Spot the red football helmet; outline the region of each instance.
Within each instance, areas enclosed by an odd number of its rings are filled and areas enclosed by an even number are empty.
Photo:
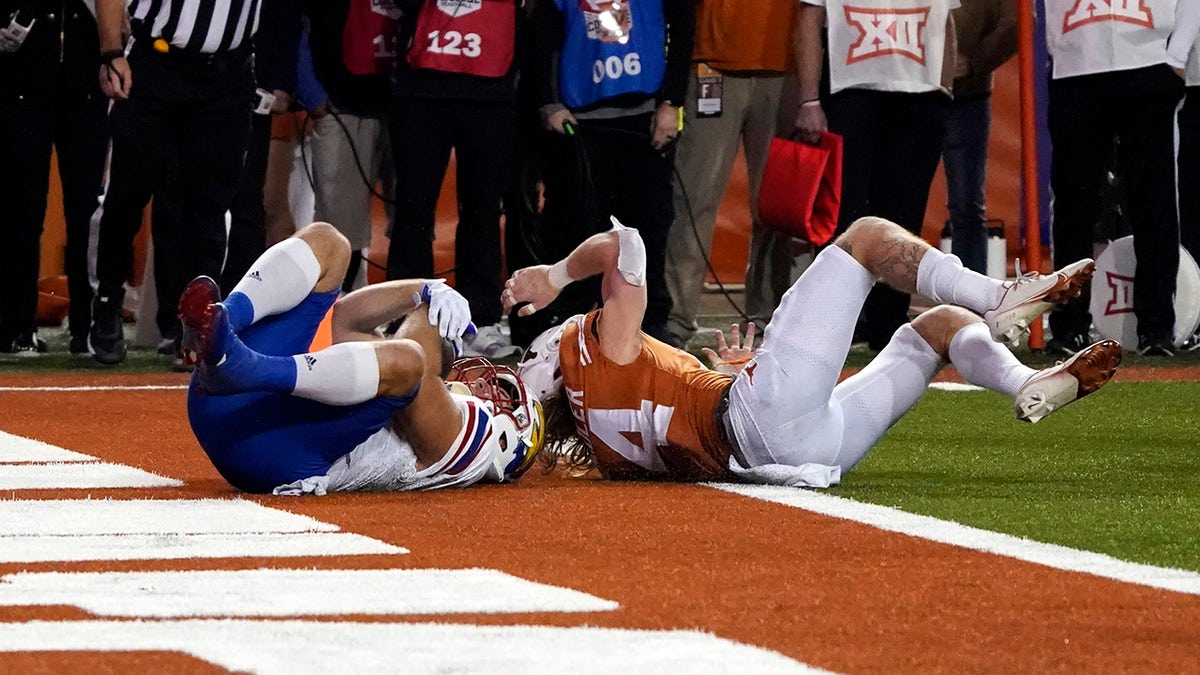
[[[541,448],[544,437],[544,415],[540,402],[528,392],[523,382],[510,367],[494,364],[482,357],[462,358],[453,364],[445,381],[465,384],[471,395],[482,400],[492,413],[492,441],[499,446],[496,463],[500,477],[506,480],[516,479],[531,466]]]

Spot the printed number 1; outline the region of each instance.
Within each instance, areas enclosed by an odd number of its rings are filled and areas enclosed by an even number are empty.
[[[430,42],[428,49],[431,53],[453,56],[464,56],[470,58],[478,58],[481,54],[481,37],[475,33],[462,34],[456,31],[447,31],[443,33],[432,31],[427,36]],[[439,44],[439,39],[445,40]]]

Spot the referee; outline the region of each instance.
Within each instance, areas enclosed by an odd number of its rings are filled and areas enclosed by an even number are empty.
[[[226,245],[224,215],[237,193],[256,95],[251,40],[257,26],[260,0],[130,0],[128,7],[132,35],[127,46],[122,37],[127,0],[96,0],[100,45],[100,83],[104,93],[115,101],[110,113],[112,152],[109,180],[100,218],[96,268],[98,283],[89,338],[95,360],[110,365],[122,362],[127,355],[122,330],[123,285],[132,268],[132,242],[141,225],[143,208],[173,172],[178,191],[180,218],[168,222],[184,245],[175,264],[184,279],[203,274],[219,278]]]

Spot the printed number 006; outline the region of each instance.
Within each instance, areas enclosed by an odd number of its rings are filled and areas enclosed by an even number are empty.
[[[598,84],[606,78],[617,79],[627,74],[633,76],[640,74],[641,70],[640,57],[638,53],[629,53],[622,59],[614,54],[603,61],[595,60],[593,67],[593,83]]]
[[[481,53],[481,37],[475,33],[468,33],[464,35],[456,31],[447,31],[443,34],[438,31],[433,31],[427,35],[430,42],[427,50],[436,54],[444,54],[452,56],[464,56],[471,58],[479,57]],[[443,40],[440,44],[439,37]]]

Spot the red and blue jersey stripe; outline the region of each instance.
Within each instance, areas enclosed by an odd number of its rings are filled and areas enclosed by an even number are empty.
[[[452,476],[456,476],[470,467],[492,435],[490,420],[491,414],[475,399],[466,399],[467,416],[462,433],[450,454],[451,459],[447,463],[447,467],[442,473]]]

